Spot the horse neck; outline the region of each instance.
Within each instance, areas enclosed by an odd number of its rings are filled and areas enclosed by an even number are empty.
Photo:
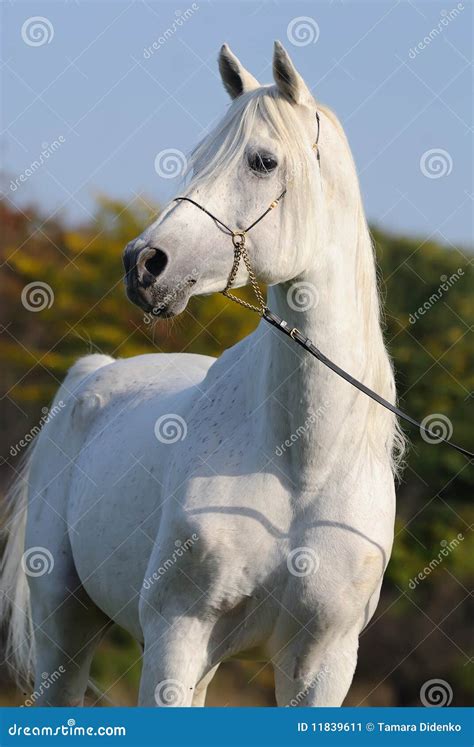
[[[342,462],[353,464],[361,459],[366,441],[370,402],[349,385],[262,320],[256,334],[261,338],[254,348],[255,364],[258,380],[256,405],[262,408],[263,437],[269,453],[282,457],[293,481],[314,487],[316,476],[322,481]],[[309,338],[331,359],[370,386],[375,386],[374,361],[381,357],[388,363],[380,332],[374,265],[365,220],[361,214],[341,225],[341,219],[330,222],[337,227],[337,235],[327,232],[324,248],[313,249],[314,263],[302,276],[293,281],[269,289],[268,306]],[[304,311],[294,311],[295,293],[298,287],[304,292],[305,287],[315,294],[315,303]]]

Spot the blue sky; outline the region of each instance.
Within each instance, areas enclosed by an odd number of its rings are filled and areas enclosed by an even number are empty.
[[[171,149],[187,153],[224,111],[228,100],[218,76],[216,58],[221,43],[225,40],[260,82],[270,82],[273,39],[280,39],[317,97],[336,111],[345,127],[356,161],[369,220],[393,231],[438,239],[445,243],[471,245],[473,204],[472,95],[472,4],[447,2],[284,2],[194,2],[104,2],[20,2],[15,0],[2,4],[2,116],[0,145],[2,154],[3,192],[19,206],[35,201],[45,214],[62,215],[72,221],[87,220],[93,212],[95,195],[103,192],[128,202],[141,193],[153,202],[163,202],[175,195],[180,180],[156,173],[155,160],[160,151]],[[55,140],[60,144],[27,179],[26,171]],[[30,18],[40,16],[36,30]],[[153,54],[144,53],[155,42]],[[188,9],[186,21],[178,23]]]

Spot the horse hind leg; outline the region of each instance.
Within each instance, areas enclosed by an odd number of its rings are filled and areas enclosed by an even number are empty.
[[[75,528],[69,528],[64,517],[68,515],[65,509],[66,496],[64,487],[65,474],[58,468],[54,479],[45,487],[40,487],[45,481],[32,481],[37,487],[32,493],[28,510],[25,549],[22,566],[28,580],[32,623],[34,633],[35,655],[34,705],[69,706],[82,705],[88,681],[91,662],[96,646],[111,623],[110,619],[91,600],[81,582],[75,566],[69,534]],[[54,457],[50,448],[50,464]]]
[[[89,597],[77,573],[69,535],[76,530],[68,524],[68,488],[74,472],[74,461],[87,424],[82,421],[90,412],[82,406],[82,396],[77,389],[85,379],[100,368],[114,362],[107,356],[92,355],[79,360],[70,370],[56,397],[57,402],[65,401],[67,406],[48,424],[36,442],[29,483],[29,498],[24,562],[30,591],[30,601],[35,647],[35,704],[40,705],[73,706],[82,704],[87,686],[91,662],[96,646],[111,622]],[[44,572],[38,573],[35,566],[28,574],[28,552],[43,555]]]
[[[26,515],[27,495],[35,481],[30,474],[31,457],[25,464],[19,482],[10,498],[15,498],[15,508],[8,526],[8,542],[0,573],[0,618],[6,622],[8,631],[5,660],[21,687],[30,691],[31,681],[34,674],[34,689],[26,701],[26,705],[54,705],[61,706],[80,705],[83,701],[88,679],[90,665],[94,649],[110,622],[91,600],[82,586],[75,567],[66,524],[57,509],[59,492],[64,493],[64,479],[60,469],[48,488],[34,491],[28,510],[28,522]]]
[[[83,588],[70,560],[65,563],[63,559],[60,564],[56,562],[51,574],[30,579],[31,607],[36,652],[34,691],[31,699],[37,706],[83,706],[93,654],[104,633],[112,623],[107,616],[96,607]]]

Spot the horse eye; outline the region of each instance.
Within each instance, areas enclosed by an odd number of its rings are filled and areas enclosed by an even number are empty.
[[[263,174],[268,173],[272,171],[277,167],[278,163],[275,157],[271,155],[263,153],[255,152],[249,155],[248,160],[249,167],[255,172]]]

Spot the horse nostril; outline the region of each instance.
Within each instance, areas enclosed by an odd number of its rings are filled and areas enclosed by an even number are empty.
[[[167,265],[168,261],[168,257],[163,251],[159,249],[155,249],[155,256],[147,258],[144,264],[147,271],[156,278],[162,274]]]

